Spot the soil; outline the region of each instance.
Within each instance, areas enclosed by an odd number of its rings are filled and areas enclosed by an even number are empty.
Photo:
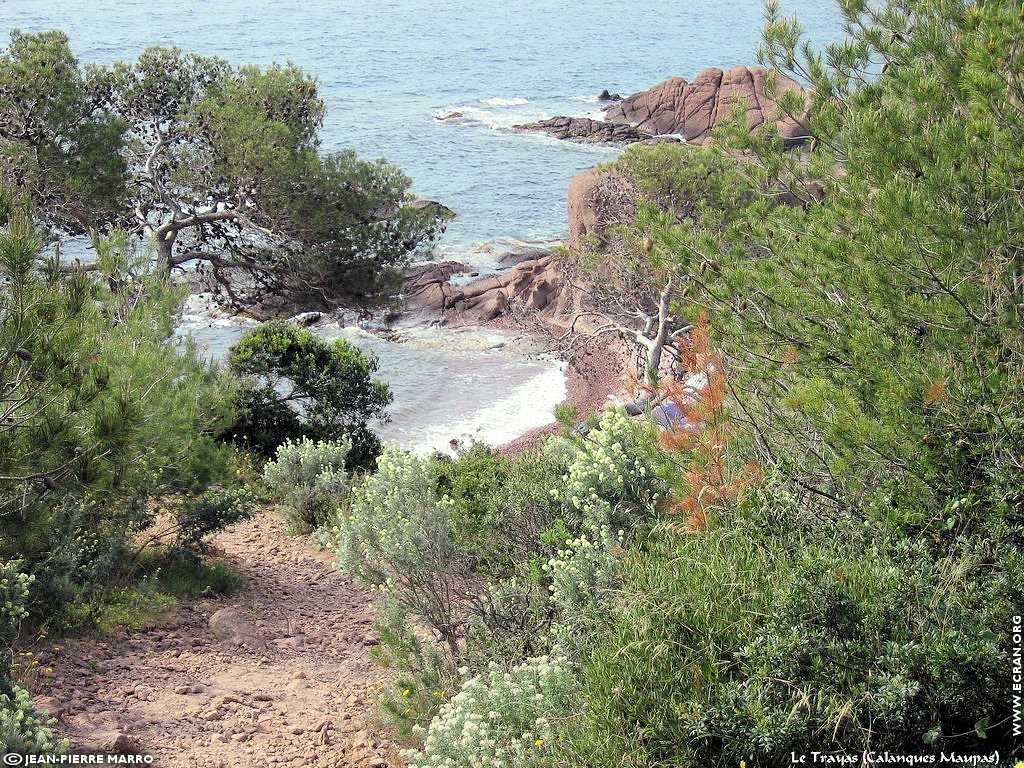
[[[52,663],[53,675],[41,678],[36,702],[58,716],[57,735],[70,738],[77,751],[123,751],[153,755],[152,765],[170,767],[355,766],[365,768],[401,765],[397,750],[374,724],[375,701],[385,671],[368,657],[375,642],[370,593],[333,568],[331,554],[316,550],[307,537],[289,536],[281,519],[269,509],[221,534],[213,541],[225,561],[248,579],[246,587],[233,597],[201,599],[179,605],[159,627],[114,638],[84,639],[64,644]],[[210,618],[221,611],[213,629],[226,618],[234,621],[239,632],[213,634]]]

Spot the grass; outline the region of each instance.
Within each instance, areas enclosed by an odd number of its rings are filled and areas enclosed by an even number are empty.
[[[103,635],[121,631],[134,632],[154,626],[167,616],[178,601],[197,599],[209,590],[223,597],[239,592],[245,585],[244,577],[221,561],[204,562],[196,555],[153,548],[142,552],[126,584],[106,589],[99,595],[63,607],[56,627],[61,634],[72,634],[85,630],[94,629]]]

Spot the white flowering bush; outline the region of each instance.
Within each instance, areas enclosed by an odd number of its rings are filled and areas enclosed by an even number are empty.
[[[66,749],[66,745],[55,745],[52,732],[37,714],[28,692],[10,680],[9,649],[17,638],[21,621],[29,615],[25,607],[34,577],[21,572],[18,563],[14,562],[0,563],[0,753],[34,754]]]
[[[54,741],[52,730],[47,726],[55,721],[44,722],[35,708],[27,690],[14,684],[9,694],[0,692],[0,752],[20,754],[62,753],[67,752],[69,744],[65,741],[58,743]]]
[[[589,433],[587,442],[571,463],[561,495],[567,508],[581,516],[584,527],[599,531],[602,526],[629,529],[638,519],[650,517],[658,501],[665,493],[664,485],[653,471],[650,462],[641,454],[641,446],[649,445],[650,441],[642,432],[646,427],[618,411],[609,411],[602,418],[598,428]]]
[[[278,510],[293,529],[307,533],[320,527],[334,525],[338,509],[346,503],[351,491],[352,481],[346,469],[346,461],[352,445],[346,440],[328,442],[303,439],[295,442],[289,441],[278,447],[274,460],[264,466],[263,481],[281,500]]]
[[[386,586],[389,580],[400,574],[428,574],[444,567],[454,553],[449,499],[437,493],[435,479],[427,459],[390,447],[379,457],[377,473],[367,477],[355,491],[350,511],[339,521],[338,552],[341,568],[377,586]]]
[[[21,621],[27,617],[28,613],[25,607],[31,585],[34,580],[32,576],[20,572],[17,562],[7,562],[0,565],[0,649],[4,649],[10,646],[17,637]]]
[[[619,583],[621,568],[620,554],[624,544],[623,531],[613,532],[606,524],[597,530],[568,541],[557,553],[544,564],[543,569],[550,577],[551,599],[559,613],[559,623],[564,626],[570,626],[590,615]]]
[[[465,620],[466,607],[472,596],[466,565],[455,545],[451,516],[452,502],[446,495],[439,493],[429,460],[392,447],[379,456],[377,472],[365,478],[355,490],[349,512],[341,516],[336,531],[336,545],[339,564],[342,569],[375,587],[386,601],[395,601],[412,616],[435,630],[455,656],[460,654],[458,643]]]
[[[579,691],[579,683],[570,665],[562,658],[539,657],[528,660],[507,671],[492,663],[486,673],[472,677],[463,683],[459,692],[445,704],[426,730],[422,748],[403,753],[412,768],[529,768],[550,763],[556,746],[557,731],[552,722],[570,714]]]

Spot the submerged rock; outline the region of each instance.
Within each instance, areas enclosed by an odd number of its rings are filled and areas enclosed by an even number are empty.
[[[543,132],[558,138],[582,142],[611,142],[634,143],[654,138],[650,132],[624,124],[614,124],[610,122],[581,117],[557,117],[533,123],[513,126],[513,130]]]

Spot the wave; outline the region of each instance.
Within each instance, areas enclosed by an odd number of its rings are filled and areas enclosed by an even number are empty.
[[[491,106],[501,107],[516,106],[520,106],[529,103],[529,99],[522,97],[505,98],[499,97],[494,97],[492,98],[479,100],[484,104]]]
[[[480,128],[497,132],[505,132],[520,124],[536,122],[558,116],[587,117],[602,120],[604,107],[598,108],[597,98],[593,96],[560,96],[530,99],[523,97],[506,98],[497,97],[456,104],[435,110],[434,114],[435,120],[462,126]]]

